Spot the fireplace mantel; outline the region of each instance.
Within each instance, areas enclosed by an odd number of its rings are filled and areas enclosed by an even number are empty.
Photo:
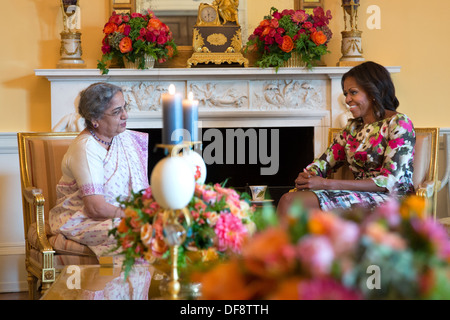
[[[158,128],[162,126],[161,113],[161,94],[167,91],[171,82],[184,97],[191,90],[199,101],[199,119],[202,127],[272,127],[303,126],[314,127],[314,154],[318,155],[326,148],[328,128],[341,126],[348,116],[343,100],[340,80],[349,67],[319,67],[309,70],[302,68],[280,68],[277,73],[273,68],[231,68],[156,68],[147,70],[111,69],[107,75],[102,75],[98,69],[35,69],[36,76],[46,77],[51,83],[51,123],[54,131],[78,131],[82,126],[76,111],[79,92],[92,83],[103,81],[120,85],[124,90],[125,99],[131,107],[127,127],[132,128]],[[392,73],[400,73],[400,67],[386,67]]]

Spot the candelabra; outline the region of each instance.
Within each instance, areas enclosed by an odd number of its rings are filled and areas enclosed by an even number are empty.
[[[339,61],[337,65],[340,66],[354,66],[359,64],[364,61],[361,37],[362,31],[358,30],[358,9],[360,5],[360,0],[342,0],[342,6],[344,14],[344,26],[345,30],[341,32],[342,36],[342,41],[341,48],[342,56]],[[349,19],[350,30],[347,30],[347,15]]]
[[[167,156],[156,164],[151,175],[151,183],[153,196],[160,206],[164,209],[163,218],[163,233],[164,239],[170,248],[170,257],[171,263],[170,274],[170,278],[162,292],[163,298],[175,300],[181,298],[180,293],[181,288],[180,279],[178,271],[178,249],[183,243],[186,237],[186,231],[182,225],[178,221],[179,217],[184,216],[187,225],[190,225],[191,218],[189,212],[186,207],[193,196],[195,187],[195,181],[191,164],[178,153],[184,148],[190,147],[190,145],[185,143],[175,144],[176,145],[164,144],[158,144],[157,147],[165,149],[169,151]]]

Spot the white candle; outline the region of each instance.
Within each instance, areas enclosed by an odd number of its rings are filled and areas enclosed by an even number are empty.
[[[163,120],[162,137],[162,144],[176,144],[182,142],[182,136],[174,137],[174,140],[172,140],[172,135],[174,131],[183,129],[183,122],[182,99],[181,94],[176,93],[174,84],[169,85],[169,93],[161,95],[162,99],[162,116]]]
[[[183,108],[183,122],[184,128],[189,134],[189,141],[197,141],[198,139],[198,100],[194,100],[193,93],[189,91],[188,99],[184,99],[182,104]]]

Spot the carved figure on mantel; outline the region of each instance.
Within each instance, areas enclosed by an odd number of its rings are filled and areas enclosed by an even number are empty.
[[[282,80],[278,81],[268,81],[263,83],[261,90],[262,94],[257,94],[258,90],[255,91],[255,105],[258,105],[262,109],[284,109],[288,108],[303,109],[316,109],[321,108],[322,100],[322,95],[316,86],[308,82],[303,82],[296,80]]]
[[[156,111],[160,110],[161,103],[161,94],[166,91],[163,86],[155,83],[148,84],[141,82],[137,84],[122,84],[121,86],[124,92],[124,98],[128,105],[130,106],[132,111],[137,108],[137,110],[142,111]]]
[[[230,22],[234,23],[239,26],[238,19],[238,12],[239,0],[215,0],[212,4],[213,6],[217,6],[220,17],[223,24]]]
[[[206,85],[202,84],[191,84],[191,88],[190,91],[192,91],[201,104],[202,104],[206,107],[225,107],[242,108],[245,102],[248,98],[246,92],[239,88],[224,86],[217,88],[216,84],[208,83]],[[217,93],[221,93],[220,95]]]
[[[78,113],[74,112],[66,115],[56,124],[52,130],[54,132],[79,132],[85,129],[85,124],[84,120]]]

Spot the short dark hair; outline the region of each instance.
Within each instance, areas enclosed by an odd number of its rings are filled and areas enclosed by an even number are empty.
[[[102,118],[105,111],[110,105],[112,98],[119,92],[123,92],[122,88],[118,86],[108,83],[102,82],[92,84],[84,90],[80,92],[80,98],[78,106],[78,112],[85,120],[85,124],[88,129],[93,129],[92,121]]]
[[[351,76],[363,89],[368,95],[370,99],[374,99],[374,113],[377,118],[380,119],[384,118],[385,114],[385,110],[395,111],[399,107],[399,102],[395,94],[395,88],[389,72],[385,67],[372,61],[368,61],[355,66],[343,75],[341,82],[342,89],[344,89],[344,81]]]

